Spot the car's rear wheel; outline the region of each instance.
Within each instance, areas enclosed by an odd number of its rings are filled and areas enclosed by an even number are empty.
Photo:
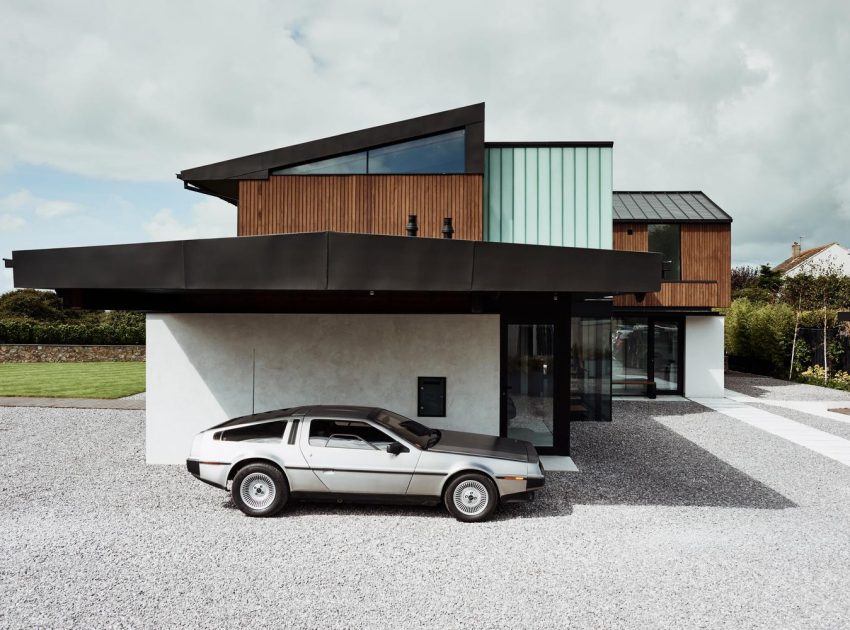
[[[231,489],[231,495],[234,502],[240,510],[248,516],[261,517],[271,516],[279,512],[287,502],[289,495],[289,489],[286,479],[279,469],[269,464],[256,463],[247,465],[240,469],[235,476]]]
[[[445,492],[444,501],[449,512],[458,520],[465,522],[476,522],[485,520],[491,516],[498,504],[498,491],[492,480],[485,475],[477,473],[467,473],[458,476],[450,482]]]

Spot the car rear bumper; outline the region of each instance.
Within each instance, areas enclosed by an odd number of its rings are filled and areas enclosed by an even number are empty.
[[[221,489],[227,489],[227,484],[226,475],[229,468],[229,464],[216,462],[202,462],[196,459],[189,458],[185,461],[188,472],[201,481],[208,484]]]

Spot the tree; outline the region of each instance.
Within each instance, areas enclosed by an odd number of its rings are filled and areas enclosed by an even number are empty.
[[[774,294],[778,294],[781,290],[783,285],[783,274],[775,269],[771,268],[770,264],[764,264],[760,266],[757,283],[758,286],[769,291]]]
[[[39,291],[32,289],[19,289],[0,295],[0,318],[23,318],[41,321],[62,321],[64,317],[61,300],[53,291]]]
[[[782,300],[794,306],[796,313],[789,379],[792,375],[801,315],[803,311],[819,311],[821,315],[821,322],[823,338],[824,381],[829,381],[829,353],[828,330],[830,326],[831,313],[847,305],[848,293],[850,289],[850,281],[834,264],[828,263],[807,266],[806,273],[786,278],[782,291]]]
[[[747,265],[741,265],[732,268],[731,273],[731,287],[733,291],[749,288],[758,287],[759,271],[758,267]]]

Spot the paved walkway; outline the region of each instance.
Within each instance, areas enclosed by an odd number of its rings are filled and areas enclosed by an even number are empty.
[[[71,398],[27,397],[0,397],[0,407],[37,407],[60,408],[103,409],[132,410],[145,410],[145,400],[120,398],[116,399],[93,399]]]
[[[693,398],[694,402],[773,434],[844,464],[850,467],[850,441],[832,434],[753,406],[747,402],[766,402],[759,399],[743,396],[727,390],[727,397],[712,399]],[[779,407],[785,406],[784,401],[773,401],[769,404]]]

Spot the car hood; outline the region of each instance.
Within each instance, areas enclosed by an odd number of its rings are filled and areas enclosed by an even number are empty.
[[[480,434],[453,431],[441,430],[441,437],[438,443],[427,450],[431,452],[460,454],[481,457],[490,457],[524,462],[535,461],[537,457],[536,450],[529,442],[513,439]]]

